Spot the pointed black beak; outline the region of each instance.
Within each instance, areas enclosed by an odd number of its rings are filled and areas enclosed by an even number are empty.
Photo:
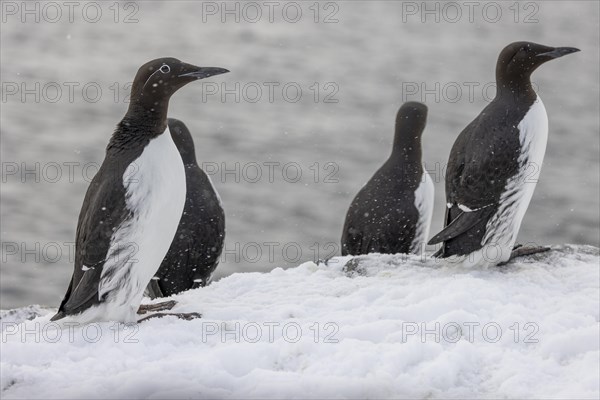
[[[559,47],[547,52],[536,55],[539,57],[546,57],[551,59],[555,59],[566,55],[580,51],[579,49],[572,47]]]
[[[231,71],[223,68],[213,67],[198,67],[197,69],[191,72],[185,73],[178,76],[183,77],[189,77],[197,79],[203,79],[208,77],[226,73]]]

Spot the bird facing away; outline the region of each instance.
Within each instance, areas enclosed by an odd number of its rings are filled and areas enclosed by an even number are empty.
[[[342,234],[341,245],[342,255],[359,255],[371,253],[420,253],[427,239],[433,210],[434,194],[433,182],[422,164],[421,137],[426,124],[427,108],[424,104],[416,102],[407,102],[399,109],[396,119],[394,142],[391,155],[354,198],[347,213]]]
[[[203,68],[184,63],[174,58],[161,58],[146,63],[138,70],[133,83],[128,111],[116,128],[107,147],[104,161],[89,186],[81,209],[77,226],[74,271],[66,294],[57,313],[52,319],[82,323],[97,321],[135,322],[138,309],[146,286],[159,267],[172,241],[182,215],[186,194],[186,185],[184,165],[170,134],[167,123],[168,101],[178,89],[193,81],[226,72],[223,68]]]
[[[447,205],[444,229],[430,240],[429,244],[444,243],[436,255],[443,257],[456,256],[455,261],[464,266],[484,266],[496,265],[509,260],[521,223],[531,199],[538,179],[546,148],[548,129],[548,119],[544,105],[532,86],[530,79],[532,72],[546,62],[580,50],[569,47],[551,47],[529,42],[515,42],[505,47],[500,53],[496,68],[497,93],[493,100],[460,134],[453,145],[448,162],[445,184]]]
[[[162,297],[167,297],[189,289],[205,286],[210,280],[212,274],[218,265],[223,247],[225,236],[225,217],[220,198],[208,176],[197,164],[193,140],[191,135],[185,124],[177,119],[169,118],[168,122],[169,130],[184,163],[187,188],[187,193],[182,217],[177,231],[169,249],[157,272],[148,285],[148,293],[151,298]]]

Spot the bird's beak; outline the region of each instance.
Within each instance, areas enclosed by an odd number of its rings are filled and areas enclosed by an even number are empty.
[[[579,49],[572,47],[559,47],[547,52],[536,55],[539,57],[546,57],[551,59],[555,59],[572,53],[580,51]]]
[[[213,67],[194,67],[194,71],[184,73],[178,76],[183,77],[189,77],[197,79],[203,79],[208,77],[230,72],[229,70],[223,68]]]

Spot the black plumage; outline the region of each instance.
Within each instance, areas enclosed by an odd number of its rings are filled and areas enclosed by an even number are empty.
[[[514,188],[508,188],[507,184],[528,166],[528,148],[522,148],[519,125],[536,102],[537,95],[532,86],[530,78],[532,71],[548,61],[579,50],[572,48],[555,48],[528,42],[515,42],[504,48],[497,61],[496,72],[497,93],[492,102],[460,133],[453,146],[448,161],[445,184],[447,204],[444,229],[430,240],[429,244],[444,243],[436,255],[444,257],[466,255],[480,249],[486,244],[503,246],[516,239],[517,232],[509,231],[514,227],[520,227],[520,221],[501,221],[502,215],[497,214],[500,208],[513,209],[527,206],[519,196],[514,194],[525,184],[536,185],[532,182],[513,182]],[[504,238],[501,243],[484,243],[490,231],[508,230],[496,234]],[[505,261],[510,254],[504,254],[497,258]],[[536,132],[524,132],[532,136]],[[538,169],[542,165],[533,165]]]
[[[347,212],[341,240],[341,255],[358,255],[376,252],[381,253],[407,253],[418,250],[413,246],[421,216],[419,210],[415,205],[415,192],[423,180],[421,137],[426,124],[427,108],[423,103],[407,102],[399,110],[396,117],[395,136],[391,155],[354,198]],[[433,190],[429,201],[433,202]]]
[[[136,265],[136,244],[114,235],[128,230],[146,217],[127,205],[126,179],[136,179],[136,163],[150,142],[161,136],[166,130],[169,98],[179,89],[192,81],[229,71],[219,68],[203,68],[184,63],[174,58],[161,58],[149,62],[140,67],[133,82],[129,107],[127,113],[117,126],[106,149],[105,159],[87,190],[78,219],[75,247],[75,260],[73,274],[66,293],[57,313],[52,317],[53,321],[69,316],[75,316],[95,306],[111,304],[104,311],[127,322],[133,319],[143,292],[138,285],[130,280],[130,275],[143,266]],[[101,313],[90,318],[101,321],[107,317]],[[158,266],[161,259],[151,261]],[[117,286],[110,278],[117,277]],[[112,268],[104,268],[109,262]],[[150,190],[161,190],[157,187]]]

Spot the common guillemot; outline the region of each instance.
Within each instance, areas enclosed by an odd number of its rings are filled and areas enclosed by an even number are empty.
[[[522,248],[512,252],[520,226],[533,194],[540,172],[546,148],[548,128],[548,119],[544,105],[532,86],[530,79],[532,72],[546,62],[580,50],[570,47],[551,47],[529,42],[515,42],[504,48],[498,58],[496,69],[497,92],[493,101],[460,133],[451,150],[446,173],[446,193],[447,205],[444,229],[430,240],[429,244],[444,243],[436,255],[443,257],[456,256],[456,262],[466,266],[487,266],[500,264],[517,255],[537,252],[537,248]]]
[[[186,194],[186,184],[184,164],[168,129],[167,114],[169,99],[177,90],[192,81],[228,72],[226,69],[207,67],[203,68],[184,63],[174,58],[161,58],[146,63],[138,70],[133,83],[128,111],[117,127],[108,144],[104,161],[89,186],[80,212],[77,229],[74,271],[66,294],[53,320],[72,320],[79,323],[103,321],[135,322],[144,290],[165,256],[174,236],[183,212]],[[182,317],[195,316],[188,314],[175,314]]]
[[[420,253],[427,239],[433,210],[434,196],[434,185],[429,175],[422,165],[421,137],[426,124],[427,108],[424,104],[416,102],[407,102],[399,110],[396,117],[395,136],[391,156],[356,195],[347,213],[342,235],[341,244],[342,255],[358,255],[376,252],[392,254],[399,253]]]

